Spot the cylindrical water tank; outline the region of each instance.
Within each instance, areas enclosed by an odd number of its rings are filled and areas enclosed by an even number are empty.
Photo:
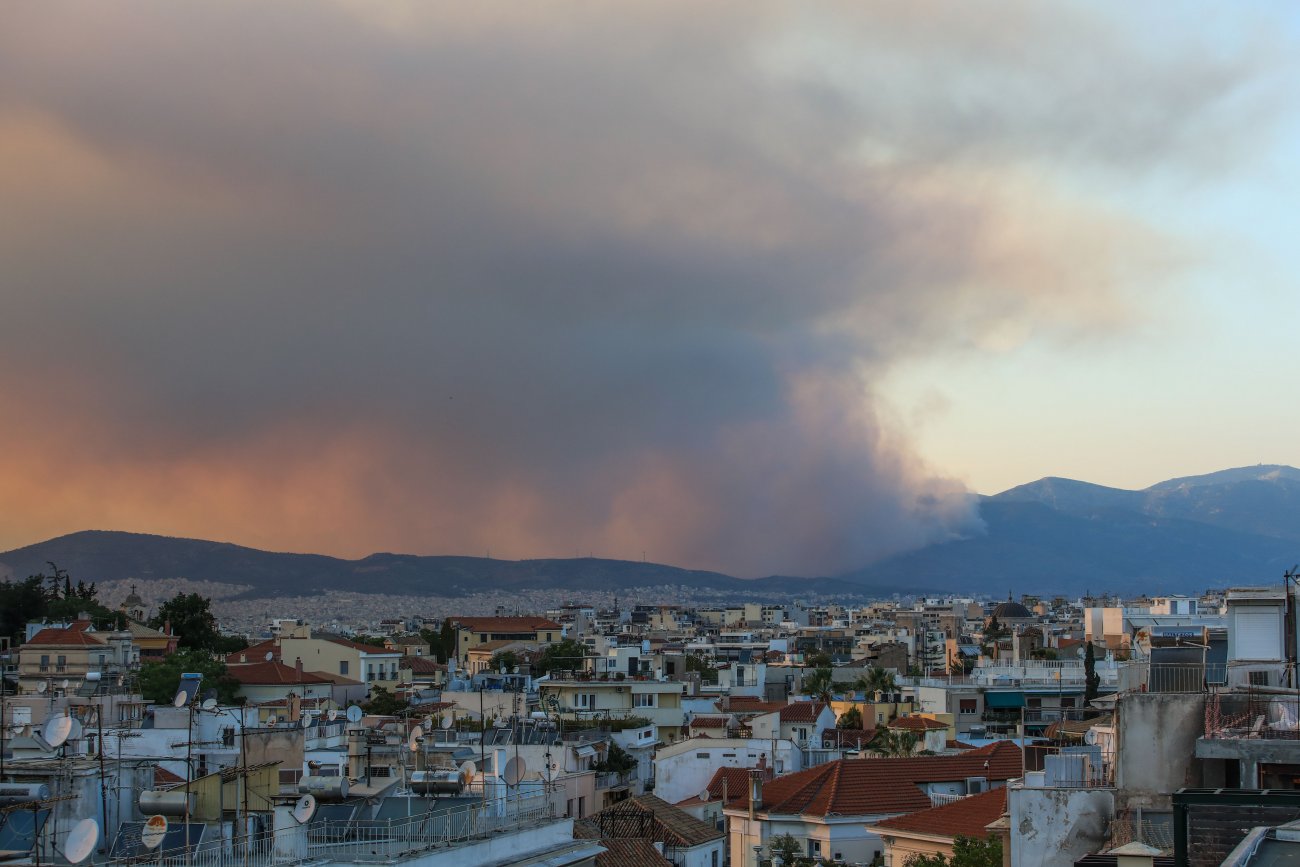
[[[299,792],[303,794],[311,794],[319,801],[338,801],[346,799],[348,792],[348,783],[347,778],[340,776],[332,776],[304,775],[299,782]]]
[[[45,800],[50,797],[50,788],[43,784],[30,784],[9,783],[0,785],[0,805],[7,805]]]
[[[141,792],[139,803],[141,812],[146,816],[158,814],[169,816],[184,816],[188,812],[192,814],[196,807],[196,794],[178,790],[145,790]]]
[[[458,794],[462,789],[462,782],[459,771],[455,769],[444,769],[431,771],[415,771],[411,773],[409,786],[415,794]]]

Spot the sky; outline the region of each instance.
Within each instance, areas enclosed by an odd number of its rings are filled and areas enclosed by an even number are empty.
[[[837,575],[901,550],[981,532],[974,497],[1053,474],[1124,487],[1256,462],[1300,464],[1291,327],[1299,312],[1295,202],[1300,201],[1299,26],[1293,4],[955,3],[746,3],[128,2],[92,5],[31,0],[4,6],[0,47],[0,550],[83,529],[121,529],[353,557],[375,552],[640,558],[743,575]]]

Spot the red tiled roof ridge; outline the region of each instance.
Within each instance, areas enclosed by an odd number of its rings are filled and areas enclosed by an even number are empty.
[[[1002,786],[939,806],[879,821],[873,824],[878,827],[937,836],[953,837],[964,836],[982,837],[986,835],[985,826],[999,818],[1006,810],[1006,787]]]

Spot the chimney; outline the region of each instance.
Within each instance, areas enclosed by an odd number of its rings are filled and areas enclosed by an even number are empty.
[[[757,769],[761,771],[765,771],[767,767],[767,761],[765,752],[760,754],[757,764]]]
[[[303,663],[300,656],[295,658],[295,669],[298,682],[301,682],[304,672]]]
[[[749,772],[749,819],[754,820],[756,811],[762,803],[763,777],[763,771],[755,769]]]

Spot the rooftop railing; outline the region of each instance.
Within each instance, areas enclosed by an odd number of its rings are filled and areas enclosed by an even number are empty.
[[[1300,740],[1300,694],[1282,694],[1249,691],[1242,693],[1214,693],[1207,698],[1205,716],[1205,734],[1207,738],[1226,739]]]

